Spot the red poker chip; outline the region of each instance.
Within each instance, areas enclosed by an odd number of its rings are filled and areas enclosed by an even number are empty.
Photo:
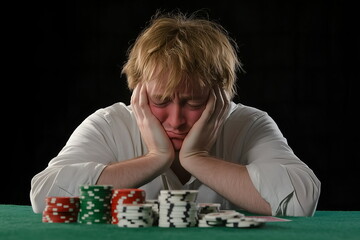
[[[116,225],[119,221],[117,215],[117,211],[116,209],[118,204],[135,204],[144,203],[145,201],[146,194],[144,190],[140,189],[114,189],[111,201],[111,205],[112,213],[111,211],[112,219],[111,223]]]
[[[53,217],[43,216],[42,218],[42,222],[55,223],[73,223],[77,222],[77,217],[63,217],[65,216],[57,217]]]
[[[77,222],[78,214],[73,212],[55,212],[43,211],[42,220],[44,222],[64,223]]]
[[[70,205],[58,206],[48,205],[46,206],[44,211],[51,212],[78,212],[79,210],[79,206],[77,205]]]
[[[113,189],[114,194],[115,192],[122,193],[140,193],[145,194],[145,190],[136,188],[126,188],[122,189]]]
[[[145,199],[144,197],[136,197],[138,196],[132,197],[123,197],[119,196],[121,197],[116,197],[112,198],[110,202],[112,203],[110,204],[129,204],[142,203],[146,200]]]
[[[46,206],[42,214],[42,222],[59,223],[68,223],[77,222],[78,214],[80,206],[80,198],[78,197],[46,197],[45,202],[46,200]]]
[[[56,204],[68,205],[79,204],[80,202],[80,198],[78,197],[46,197],[45,202],[46,200],[47,205],[58,205]]]
[[[43,217],[44,215],[51,216],[77,216],[78,214],[78,212],[64,212],[48,211],[43,211]]]
[[[113,205],[124,204],[137,204],[144,203],[145,199],[143,198],[134,198],[120,199],[122,198],[116,199],[116,198],[111,201],[112,207]]]
[[[144,190],[140,189],[115,189],[114,191],[113,189],[113,194],[112,196],[113,198],[119,196],[119,195],[125,197],[143,197],[145,198],[146,194]]]

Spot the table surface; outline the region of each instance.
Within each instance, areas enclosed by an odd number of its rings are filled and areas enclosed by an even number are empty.
[[[103,240],[110,239],[114,240],[123,239],[164,239],[168,240],[175,239],[190,239],[188,240],[204,239],[209,240],[214,239],[218,240],[237,239],[274,239],[278,240],[283,239],[291,240],[302,239],[300,240],[309,239],[323,240],[339,239],[343,240],[350,239],[360,239],[360,211],[317,211],[314,217],[285,217],[292,221],[284,222],[268,222],[262,228],[242,229],[228,228],[224,227],[202,228],[197,227],[185,228],[162,228],[158,227],[140,228],[121,228],[116,225],[108,224],[85,225],[77,223],[66,224],[60,223],[42,223],[42,215],[33,213],[31,206],[11,205],[0,205],[0,239],[4,240],[13,239],[19,240],[20,239],[35,240],[48,239],[54,240],[61,239],[71,240],[92,239],[99,239]]]

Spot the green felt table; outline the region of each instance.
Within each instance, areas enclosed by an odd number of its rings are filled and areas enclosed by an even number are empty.
[[[77,223],[66,224],[60,223],[42,223],[42,215],[33,213],[31,206],[9,205],[0,205],[0,240],[17,239],[35,240],[48,239],[54,240],[59,239],[73,240],[90,239],[98,239],[103,240],[110,239],[114,240],[127,239],[164,239],[168,240],[173,239],[188,239],[190,240],[203,239],[209,240],[214,239],[218,240],[237,239],[285,239],[289,240],[304,239],[328,240],[335,239],[339,239],[343,240],[350,239],[360,239],[360,211],[317,211],[314,217],[285,217],[292,221],[286,222],[270,222],[261,228],[243,229],[238,229],[222,227],[204,228],[195,227],[187,228],[162,228],[158,227],[140,228],[121,228],[116,225],[108,224],[103,224],[85,225]]]

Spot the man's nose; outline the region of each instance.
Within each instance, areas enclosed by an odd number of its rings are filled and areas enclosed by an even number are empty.
[[[173,128],[176,129],[180,127],[184,124],[186,120],[184,115],[182,106],[180,104],[176,104],[174,103],[169,109],[168,116],[167,120],[169,125]]]

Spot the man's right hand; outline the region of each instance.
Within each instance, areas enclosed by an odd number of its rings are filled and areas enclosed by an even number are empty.
[[[170,140],[167,135],[164,129],[159,121],[152,113],[150,109],[149,104],[147,93],[146,86],[145,84],[139,83],[135,88],[132,95],[131,100],[131,105],[139,128],[143,139],[148,149],[148,153],[147,155],[156,157],[160,160],[165,162],[170,166],[175,157],[175,152]]]

